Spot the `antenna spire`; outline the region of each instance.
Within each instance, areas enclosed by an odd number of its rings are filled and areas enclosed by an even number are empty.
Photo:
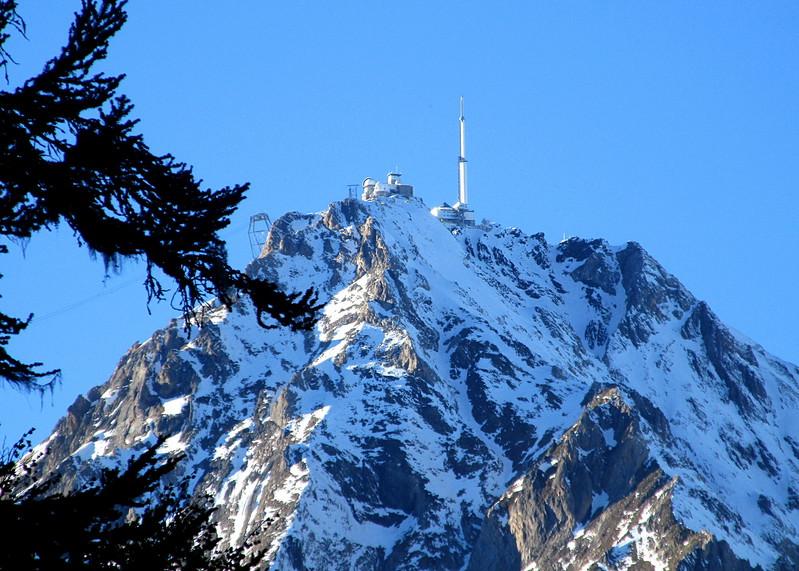
[[[459,120],[460,132],[460,152],[458,161],[459,165],[458,179],[459,181],[459,203],[463,208],[468,204],[467,173],[465,151],[465,129],[464,102],[463,95],[460,98],[460,116]]]

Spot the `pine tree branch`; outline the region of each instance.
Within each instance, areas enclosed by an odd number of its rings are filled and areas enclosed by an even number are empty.
[[[188,166],[169,155],[155,155],[135,130],[137,121],[130,118],[132,103],[117,91],[124,75],[109,76],[92,72],[93,66],[107,55],[109,40],[126,22],[125,0],[83,0],[61,52],[46,63],[42,72],[12,91],[0,92],[0,235],[24,241],[40,230],[67,223],[80,243],[102,258],[107,267],[118,267],[126,259],[144,259],[147,269],[144,284],[149,301],[165,299],[168,290],[154,274],[156,267],[175,282],[172,300],[183,313],[187,329],[199,321],[194,310],[211,295],[230,307],[238,291],[252,298],[260,325],[272,327],[266,321],[295,329],[308,329],[315,321],[318,308],[314,292],[285,293],[274,283],[252,278],[228,266],[226,247],[219,234],[245,196],[249,184],[240,184],[215,190],[204,188]],[[35,365],[24,365],[6,354],[0,338],[0,378],[18,386],[40,388],[35,380],[58,372],[34,373]],[[9,27],[24,31],[24,24],[16,14],[16,2],[0,0],[0,66],[11,59],[3,50]],[[8,320],[9,336],[20,332],[28,322]]]

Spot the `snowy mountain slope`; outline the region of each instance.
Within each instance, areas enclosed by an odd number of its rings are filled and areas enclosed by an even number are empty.
[[[799,565],[799,370],[730,331],[635,242],[615,248],[600,240],[571,239],[556,246],[512,228],[479,227],[452,236],[418,200],[387,197],[374,202],[340,201],[318,215],[287,214],[275,222],[262,255],[249,269],[298,290],[314,285],[325,303],[320,322],[312,333],[260,329],[244,299],[229,312],[218,307],[208,325],[188,339],[176,322],[130,350],[108,382],[77,400],[46,443],[50,450],[44,469],[66,472],[66,485],[76,485],[99,465],[116,462],[159,435],[170,435],[162,452],[186,451],[185,473],[196,471],[195,493],[211,492],[219,503],[218,524],[231,543],[256,532],[269,547],[272,569],[463,569],[648,568],[712,569],[793,568]]]

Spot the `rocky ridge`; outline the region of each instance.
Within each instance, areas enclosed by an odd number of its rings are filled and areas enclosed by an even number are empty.
[[[163,434],[162,453],[185,452],[184,473],[195,473],[194,491],[216,497],[218,526],[232,544],[255,532],[269,548],[271,569],[794,569],[799,565],[799,369],[730,330],[635,242],[616,248],[601,240],[572,239],[553,246],[542,236],[486,225],[453,235],[429,214],[421,201],[390,196],[374,202],[340,201],[319,214],[288,214],[275,221],[262,254],[248,270],[297,289],[315,286],[325,304],[319,325],[307,333],[260,329],[246,300],[211,312],[208,324],[188,338],[177,321],[127,352],[109,381],[78,398],[42,446],[50,449],[43,470],[63,472],[65,486],[78,485],[100,466],[117,463]]]

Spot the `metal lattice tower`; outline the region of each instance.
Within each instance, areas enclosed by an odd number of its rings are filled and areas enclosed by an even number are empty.
[[[253,258],[257,258],[260,254],[266,241],[272,223],[270,217],[265,213],[259,213],[250,216],[249,233],[249,240],[252,256]]]

